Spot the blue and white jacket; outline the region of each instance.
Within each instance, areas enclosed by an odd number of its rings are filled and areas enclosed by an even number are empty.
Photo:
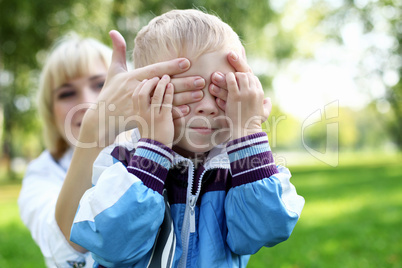
[[[255,253],[263,246],[271,247],[287,239],[290,235],[299,217],[304,204],[304,199],[296,193],[295,187],[289,182],[291,175],[286,168],[275,165],[266,134],[262,132],[238,139],[217,147],[210,151],[206,162],[196,170],[192,161],[177,154],[164,145],[153,140],[139,139],[139,132],[134,130],[132,142],[112,146],[102,151],[94,165],[93,178],[94,187],[88,190],[82,198],[72,227],[71,240],[92,252],[97,267],[246,267],[250,255]],[[168,204],[163,196],[166,191]]]

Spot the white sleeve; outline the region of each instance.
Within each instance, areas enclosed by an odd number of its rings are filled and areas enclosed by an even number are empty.
[[[72,248],[62,233],[55,219],[55,210],[57,199],[65,177],[60,178],[60,170],[52,170],[52,165],[55,166],[55,163],[48,163],[47,169],[40,165],[40,161],[35,160],[28,169],[24,179],[18,201],[21,219],[30,231],[34,240],[40,248],[46,262],[47,267],[72,267],[72,263],[77,262],[81,263],[89,259],[90,263],[92,258],[88,258],[89,254],[83,254]],[[41,166],[41,168],[32,166],[36,164]]]

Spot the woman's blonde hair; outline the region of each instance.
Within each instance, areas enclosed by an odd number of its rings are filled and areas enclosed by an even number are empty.
[[[83,38],[74,33],[70,33],[57,41],[49,54],[41,74],[37,101],[39,114],[43,122],[43,133],[45,145],[52,155],[57,158],[62,156],[69,146],[61,134],[56,126],[53,110],[53,90],[69,80],[87,75],[93,66],[100,61],[108,68],[111,60],[112,50],[108,47],[95,39],[89,38]]]
[[[135,68],[139,68],[148,65],[173,58],[190,56],[196,58],[203,54],[217,51],[228,48],[233,49],[240,54],[242,51],[242,45],[239,37],[228,24],[224,23],[221,19],[213,15],[207,14],[201,11],[192,9],[186,10],[173,10],[166,13],[151,20],[148,25],[141,29],[135,39],[135,43],[133,55]]]

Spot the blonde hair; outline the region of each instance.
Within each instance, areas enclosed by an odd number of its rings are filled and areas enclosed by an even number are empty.
[[[166,13],[151,20],[148,25],[141,29],[135,39],[135,43],[133,55],[135,68],[139,68],[148,65],[173,58],[190,56],[196,58],[203,54],[218,51],[222,49],[233,49],[240,54],[242,51],[242,45],[238,35],[233,30],[230,26],[217,17],[198,10],[189,9],[187,10],[173,10]]]
[[[39,114],[43,122],[43,133],[45,145],[52,155],[57,158],[62,156],[69,146],[57,128],[53,111],[53,97],[52,99],[53,90],[68,81],[72,79],[87,75],[96,62],[100,61],[108,68],[111,60],[112,50],[108,47],[95,39],[89,38],[83,38],[74,33],[70,33],[57,41],[51,51],[42,70],[37,101]]]

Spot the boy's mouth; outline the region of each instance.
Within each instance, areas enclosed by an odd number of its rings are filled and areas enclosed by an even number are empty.
[[[198,133],[203,134],[210,134],[217,130],[216,128],[200,127],[190,127],[191,130],[193,130]]]

